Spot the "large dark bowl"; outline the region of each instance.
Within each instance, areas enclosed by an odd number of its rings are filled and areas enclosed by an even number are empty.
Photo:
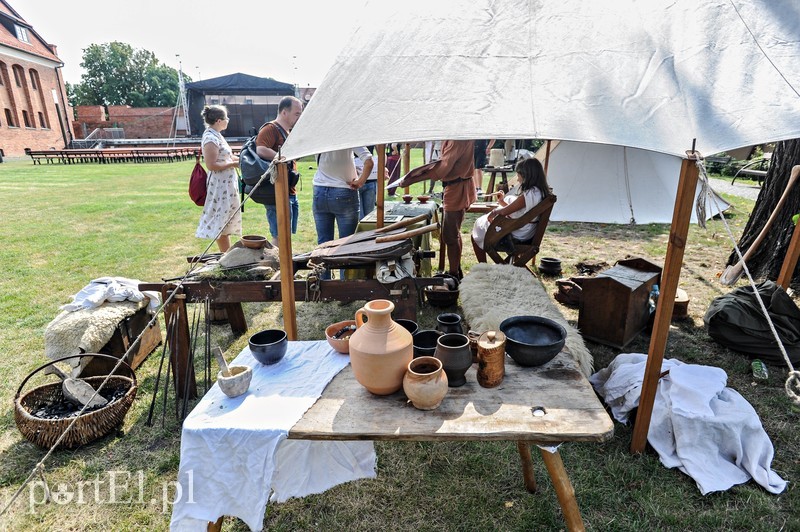
[[[554,358],[563,349],[566,338],[566,331],[563,326],[550,319],[538,316],[515,316],[505,319],[498,328],[506,335],[506,351],[512,359],[522,366],[537,366],[545,364]]]
[[[444,334],[437,330],[419,330],[412,335],[413,343],[413,357],[416,358],[422,356],[434,356],[438,338]]]
[[[262,364],[269,365],[279,362],[285,355],[288,344],[286,331],[274,329],[269,329],[257,333],[251,336],[248,341],[250,350],[256,360]]]

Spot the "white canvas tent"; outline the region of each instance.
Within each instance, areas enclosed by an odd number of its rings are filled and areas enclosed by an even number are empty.
[[[694,146],[704,155],[746,145],[800,137],[800,65],[800,3],[795,0],[618,0],[611,2],[524,0],[447,0],[438,2],[411,0],[401,3],[373,2],[361,14],[365,22],[354,34],[317,91],[284,146],[282,155],[288,159],[355,146],[441,139],[532,138],[588,142],[649,150],[681,157]],[[632,445],[633,452],[643,452],[668,333],[697,176],[692,160],[683,159],[680,172],[661,289]],[[284,315],[296,335],[292,278],[282,276]],[[281,270],[291,268],[289,231],[281,231]],[[286,166],[281,165],[277,191],[285,194]],[[278,216],[288,224],[288,201],[278,204]]]
[[[627,147],[567,141],[554,141],[550,144],[547,178],[558,198],[551,215],[551,220],[558,221],[592,222],[626,224],[670,223],[675,201],[677,175],[680,171],[681,159],[673,155]],[[706,199],[706,220],[731,206],[723,199],[716,195],[716,202]],[[544,165],[548,151],[544,144],[535,155]],[[691,221],[696,224],[697,216],[693,210]],[[701,193],[699,185],[696,196]]]

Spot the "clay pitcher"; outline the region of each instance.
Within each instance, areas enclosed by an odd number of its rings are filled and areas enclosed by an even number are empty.
[[[422,410],[433,410],[437,408],[448,391],[448,381],[440,360],[429,356],[414,358],[408,365],[408,369],[403,380],[403,390],[415,408]]]
[[[481,387],[490,388],[498,386],[502,381],[504,377],[505,349],[506,340],[504,333],[497,331],[489,331],[482,334],[478,340],[478,363],[477,380]]]
[[[412,336],[407,330],[392,320],[391,313],[395,307],[391,300],[372,300],[354,314],[357,328],[350,338],[349,343],[351,365],[356,380],[372,393],[378,395],[389,395],[399,390],[402,386],[403,379],[408,364],[413,358]],[[368,319],[364,321],[365,314]]]

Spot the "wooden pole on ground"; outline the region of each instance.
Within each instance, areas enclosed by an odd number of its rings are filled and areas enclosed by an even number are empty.
[[[401,175],[406,175],[410,170],[410,144],[405,142],[402,158],[402,170]],[[405,194],[409,194],[410,188],[409,186],[404,187]]]
[[[385,145],[379,143],[376,147],[378,153],[378,175],[376,203],[376,213],[377,217],[376,222],[376,228],[382,228],[384,225],[384,213],[385,193],[386,179],[385,181],[386,156]]]
[[[657,305],[635,425],[630,449],[633,454],[641,454],[645,448],[650,422],[670,325],[691,216],[697,184],[699,172],[695,162],[700,155],[693,150],[687,152],[687,158],[683,160],[681,170],[664,266],[661,277],[660,294]]]
[[[297,340],[297,331],[292,253],[291,238],[291,222],[289,201],[288,162],[279,162],[278,167],[278,177],[275,183],[276,203],[277,208],[279,257],[280,265],[281,295],[284,318],[284,328],[289,340]]]

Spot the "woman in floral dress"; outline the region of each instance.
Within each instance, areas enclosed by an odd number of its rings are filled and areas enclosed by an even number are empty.
[[[201,144],[204,161],[208,171],[207,193],[205,203],[196,233],[197,238],[215,238],[220,251],[225,253],[231,246],[230,235],[241,236],[242,226],[237,178],[235,169],[238,165],[238,157],[233,157],[231,148],[221,134],[227,127],[229,122],[226,107],[218,105],[211,105],[203,108],[202,115],[207,127],[202,137]]]

